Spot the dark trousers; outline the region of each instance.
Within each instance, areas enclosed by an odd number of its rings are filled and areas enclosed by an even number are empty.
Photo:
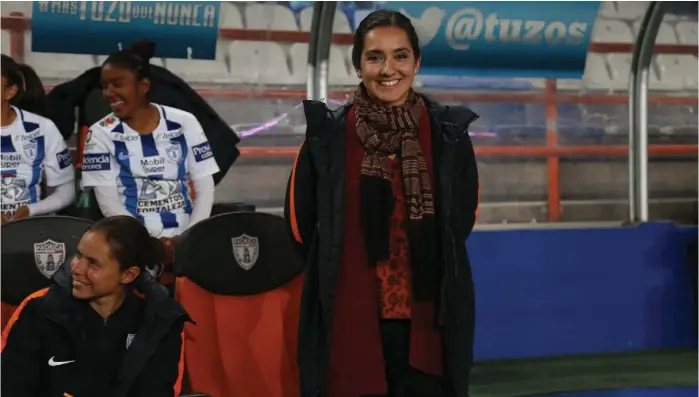
[[[380,322],[380,329],[385,368],[386,380],[388,387],[388,394],[377,396],[362,396],[366,397],[442,397],[442,377],[426,374],[410,366],[409,361],[409,352],[411,328],[409,320],[382,320]]]

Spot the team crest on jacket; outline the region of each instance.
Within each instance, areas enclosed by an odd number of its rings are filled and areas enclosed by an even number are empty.
[[[34,244],[34,252],[35,262],[38,269],[46,278],[51,278],[56,271],[63,263],[65,259],[65,244],[48,239],[42,242]]]
[[[235,259],[240,266],[245,270],[251,269],[255,264],[258,258],[259,246],[258,238],[249,236],[245,234],[238,237],[232,238],[233,251]]]

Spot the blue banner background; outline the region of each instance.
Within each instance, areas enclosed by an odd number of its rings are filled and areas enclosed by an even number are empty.
[[[571,78],[580,78],[583,74],[590,40],[600,2],[387,2],[378,6],[399,11],[409,16],[418,31],[422,45],[422,73],[441,75],[461,75],[498,77]],[[356,10],[353,20],[356,27],[371,10]]]
[[[32,17],[32,52],[48,52],[105,55],[120,50],[120,45],[126,50],[134,40],[149,39],[157,43],[156,56],[172,58],[215,59],[220,10],[220,2],[192,1],[163,1],[157,2],[135,1],[131,2],[123,1],[90,2],[82,1],[34,1]]]

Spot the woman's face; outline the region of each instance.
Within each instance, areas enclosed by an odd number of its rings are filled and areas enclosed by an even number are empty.
[[[134,281],[140,273],[139,267],[135,266],[130,267],[126,270],[122,271],[119,264],[111,253],[109,244],[102,232],[88,231],[82,237],[78,245],[76,254],[71,263],[71,269],[73,281],[72,293],[74,298],[92,300],[112,295],[125,285]]]
[[[420,65],[420,60],[416,58],[409,39],[405,31],[398,27],[379,27],[373,29],[366,34],[360,61],[360,75],[364,85],[371,96],[391,106],[398,105],[405,103],[414,80],[415,75]]]
[[[103,96],[109,103],[114,114],[119,118],[123,120],[127,120],[132,116],[134,111],[146,103],[146,96],[150,86],[150,81],[147,79],[138,80],[136,76],[132,70],[109,63],[102,66],[101,73],[101,80]]]
[[[3,105],[8,103],[16,96],[17,92],[17,86],[13,84],[10,84],[5,76],[2,76],[2,82],[1,91],[0,95],[2,96],[2,101]]]

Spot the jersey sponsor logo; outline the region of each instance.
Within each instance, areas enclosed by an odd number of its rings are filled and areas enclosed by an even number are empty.
[[[259,247],[259,241],[257,237],[254,237],[244,234],[231,239],[233,248],[234,258],[241,268],[247,271],[253,267],[258,259]]]
[[[39,131],[35,131],[30,133],[24,134],[20,134],[13,136],[13,141],[18,142],[22,142],[36,139],[37,137],[41,136],[41,132]]]
[[[181,145],[178,143],[173,143],[165,148],[166,154],[169,161],[173,163],[179,164],[183,159],[183,154]]]
[[[192,152],[194,156],[196,162],[200,162],[205,160],[213,156],[213,153],[210,146],[208,142],[204,142],[199,144],[192,147]]]
[[[31,203],[30,192],[25,180],[16,178],[15,176],[3,176],[0,185],[0,195],[1,199],[0,210],[4,216],[13,216],[18,208]]]
[[[1,186],[1,195],[3,201],[8,200],[15,202],[18,201],[29,200],[29,191],[26,184],[25,180],[16,178],[15,176],[3,176]]]
[[[0,155],[0,161],[2,169],[13,169],[18,168],[22,161],[22,157],[19,153],[13,152],[2,152]]]
[[[173,131],[163,132],[155,134],[155,139],[157,140],[161,140],[172,139],[180,137],[183,133],[180,129]]]
[[[62,151],[56,154],[57,161],[60,169],[64,169],[70,166],[72,158],[67,148]]]
[[[169,180],[155,180],[145,179],[139,197],[137,209],[139,213],[150,213],[173,212],[185,207],[186,200],[183,191],[181,182]]]
[[[63,263],[65,259],[65,243],[55,241],[51,239],[46,240],[38,243],[34,243],[35,262],[38,269],[46,278],[51,278],[56,271]]]
[[[113,133],[112,133],[111,135],[113,141],[126,142],[130,142],[135,141],[140,139],[140,135],[136,134]]]
[[[140,164],[144,173],[148,175],[151,174],[160,174],[164,173],[165,169],[165,158],[162,156],[152,156],[148,157],[140,159]]]
[[[110,157],[109,153],[91,153],[89,154],[85,154],[83,158],[83,162],[82,171],[106,171],[111,169]]]
[[[109,116],[99,122],[100,126],[108,128],[117,124],[118,120],[116,117],[112,116]]]

